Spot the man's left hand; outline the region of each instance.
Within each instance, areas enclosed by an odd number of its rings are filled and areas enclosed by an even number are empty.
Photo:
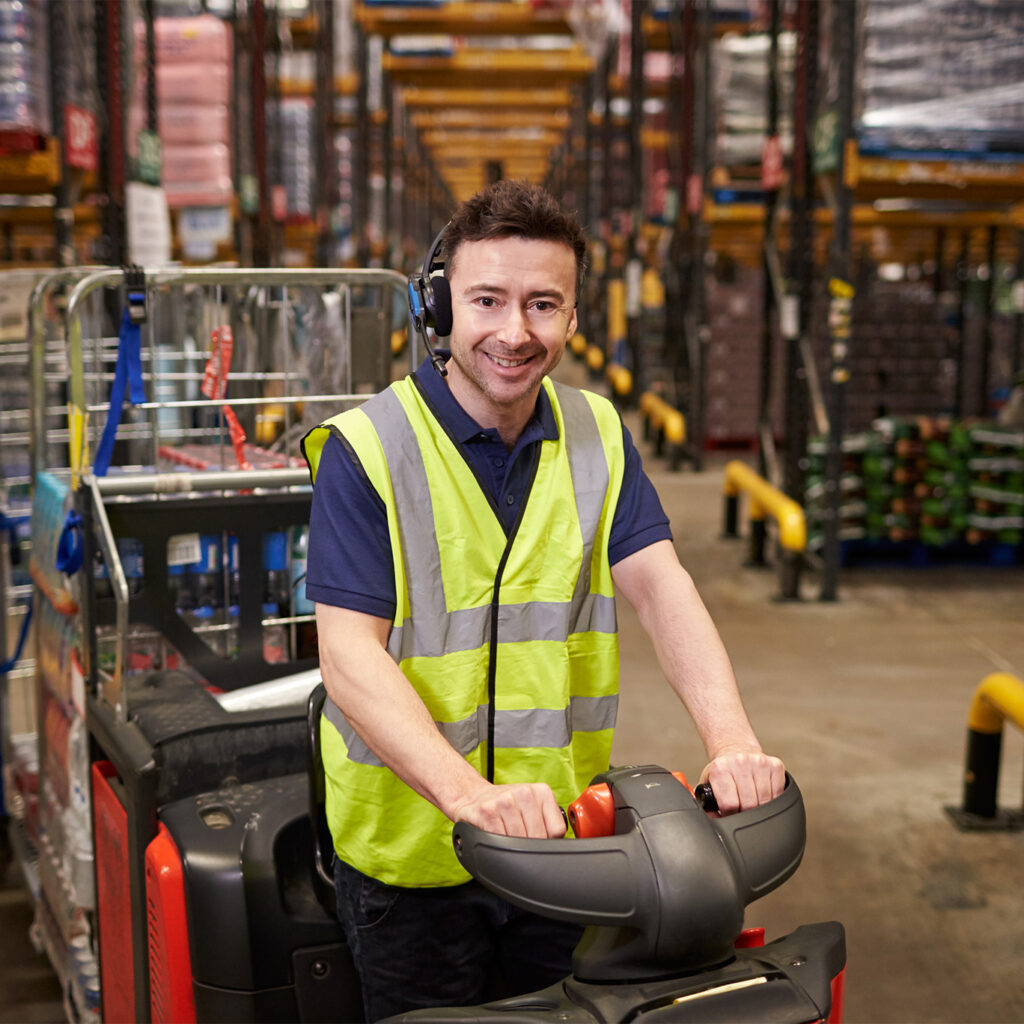
[[[782,760],[759,751],[736,751],[721,754],[713,759],[702,772],[700,781],[709,783],[714,793],[720,813],[724,815],[750,809],[768,801],[781,794],[785,786],[785,770]]]

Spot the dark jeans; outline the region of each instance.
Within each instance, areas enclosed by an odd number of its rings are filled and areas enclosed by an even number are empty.
[[[448,888],[402,888],[385,885],[336,860],[334,874],[339,917],[361,978],[366,1018],[371,1021],[416,1008],[469,1005],[491,999],[526,993],[552,985],[570,973],[572,951],[582,935],[582,927],[544,918],[514,907],[475,881]]]

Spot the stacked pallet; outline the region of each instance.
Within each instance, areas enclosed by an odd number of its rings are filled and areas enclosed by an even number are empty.
[[[839,534],[845,562],[879,559],[927,564],[937,561],[984,561],[997,564],[1019,561],[1024,536],[1024,432],[991,425],[923,417],[888,417],[876,420],[871,430],[844,438],[840,482]],[[807,486],[805,496],[810,551],[821,550],[827,514],[826,438],[817,437],[809,442]]]
[[[1024,538],[1024,431],[985,425],[973,425],[963,429],[970,446],[968,491],[969,495],[966,536],[970,543],[990,543],[1019,546]]]

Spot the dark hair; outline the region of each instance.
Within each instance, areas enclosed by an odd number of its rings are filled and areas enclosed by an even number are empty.
[[[586,234],[576,215],[565,210],[553,196],[542,188],[524,181],[502,180],[490,185],[462,204],[453,215],[446,229],[442,249],[447,275],[450,279],[458,247],[464,242],[514,237],[563,243],[572,249],[576,260],[576,296],[578,300],[589,263]]]

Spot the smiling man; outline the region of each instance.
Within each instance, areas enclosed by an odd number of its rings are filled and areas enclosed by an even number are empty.
[[[443,235],[444,274],[432,291],[452,329],[441,375],[427,358],[415,374],[310,432],[303,444],[314,481],[306,593],[315,601],[322,675],[328,692],[322,735],[339,916],[359,970],[368,1020],[425,1006],[461,1005],[544,987],[567,974],[580,929],[519,911],[468,878],[451,849],[451,822],[464,820],[492,832],[541,838],[564,834],[562,811],[608,763],[619,693],[615,593],[634,605],[670,682],[697,726],[710,760],[700,778],[711,782],[723,813],[754,806],[782,792],[783,763],[763,753],[744,712],[728,657],[688,574],[675,556],[667,520],[619,414],[606,399],[550,381],[576,325],[576,304],[586,266],[586,240],[578,221],[543,190],[523,183],[498,182],[459,207]]]

